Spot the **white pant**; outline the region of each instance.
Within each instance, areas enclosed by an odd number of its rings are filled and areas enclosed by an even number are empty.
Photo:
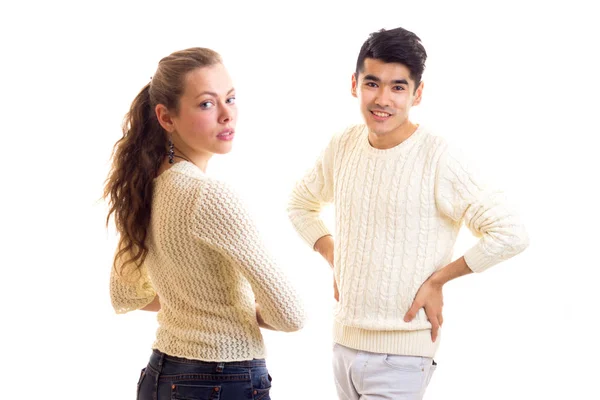
[[[431,358],[425,357],[405,356],[373,353],[351,349],[335,343],[333,353],[333,364],[335,381],[339,400],[369,400],[374,399],[381,400],[385,399],[394,400],[421,400],[436,366]]]

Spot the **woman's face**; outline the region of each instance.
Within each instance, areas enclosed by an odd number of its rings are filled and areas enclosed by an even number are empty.
[[[171,115],[171,128],[172,139],[175,146],[183,155],[193,159],[209,157],[215,154],[224,154],[231,151],[237,117],[237,108],[235,102],[235,92],[229,75],[222,63],[193,70],[186,75],[184,92],[179,102],[179,109],[177,115]]]

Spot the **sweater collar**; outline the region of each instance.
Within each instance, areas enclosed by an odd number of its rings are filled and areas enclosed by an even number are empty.
[[[425,136],[425,128],[421,125],[418,126],[414,133],[401,143],[389,149],[378,149],[373,147],[369,142],[368,132],[368,128],[365,124],[361,133],[361,140],[362,146],[367,153],[376,157],[383,158],[398,156],[406,153]]]

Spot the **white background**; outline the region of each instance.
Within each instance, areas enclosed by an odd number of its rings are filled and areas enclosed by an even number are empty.
[[[117,317],[109,306],[108,277],[116,241],[114,231],[105,227],[106,206],[100,199],[112,146],[120,136],[120,122],[134,96],[153,73],[160,58],[176,50],[194,46],[211,47],[222,54],[235,82],[240,113],[234,152],[213,160],[208,172],[232,183],[244,195],[271,250],[304,297],[309,315],[305,330],[292,334],[265,332],[274,399],[335,399],[331,370],[331,274],[325,262],[301,241],[286,218],[285,204],[293,183],[309,168],[333,133],[360,119],[356,100],[350,96],[350,80],[360,46],[370,32],[383,28],[405,27],[419,34],[428,52],[423,103],[414,110],[413,119],[460,145],[493,184],[501,187],[519,208],[531,237],[531,246],[522,254],[482,274],[465,277],[448,284],[445,293],[445,323],[436,372],[425,399],[599,399],[598,277],[599,259],[598,144],[599,69],[597,12],[585,1],[409,2],[398,1],[320,2],[235,2],[231,1],[68,3],[58,1],[6,3],[0,9],[0,99],[2,143],[1,220],[1,399],[133,399],[139,371],[147,362],[156,327],[155,314],[140,311]],[[456,247],[457,257],[474,241],[467,231],[462,232]],[[324,215],[331,224],[332,211]]]

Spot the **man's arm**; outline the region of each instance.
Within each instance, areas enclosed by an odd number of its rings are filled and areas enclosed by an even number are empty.
[[[480,239],[477,244],[467,251],[464,256],[433,273],[423,284],[419,290],[411,307],[405,316],[405,322],[412,320],[419,309],[423,307],[432,326],[432,341],[436,340],[439,328],[443,322],[442,311],[442,287],[448,281],[473,272],[483,272],[488,268],[521,252],[529,245],[528,236],[517,215],[509,208],[500,192],[487,190],[474,176],[472,172],[460,161],[447,152],[441,159],[438,173],[436,177],[436,203],[441,213],[457,222],[463,221],[472,233]]]
[[[320,215],[322,208],[327,204],[333,202],[333,194],[334,184],[333,180],[334,172],[334,153],[338,137],[334,137],[320,155],[312,169],[301,179],[297,182],[293,189],[288,202],[287,212],[290,220],[296,231],[309,246],[316,250],[315,246],[316,242],[325,236],[331,235]]]
[[[423,283],[416,295],[411,307],[404,317],[405,322],[409,322],[414,319],[419,309],[423,308],[432,326],[432,331],[431,335],[433,343],[437,338],[439,329],[443,323],[442,306],[443,308],[443,294],[442,289],[445,284],[451,280],[474,272],[467,266],[463,256],[433,274]]]
[[[332,235],[326,235],[317,240],[314,246],[314,250],[320,253],[323,257],[329,264],[333,269],[334,253],[334,241]]]
[[[448,152],[442,156],[436,180],[435,188],[436,204],[440,213],[458,223],[463,222],[473,235],[481,239],[464,253],[464,261],[473,272],[482,272],[491,267],[518,254],[528,247],[529,241],[525,228],[517,214],[508,203],[502,192],[485,187],[466,164]]]
[[[327,235],[322,237],[316,242],[314,248],[316,252],[317,250],[329,264],[332,269],[334,265],[334,241],[331,235]],[[334,275],[333,283],[334,293],[334,297],[336,301],[339,301],[339,293],[336,280]]]
[[[333,269],[334,249],[334,243],[331,235],[320,216],[321,209],[324,205],[333,201],[333,191],[334,161],[335,157],[334,153],[338,137],[334,136],[313,167],[295,186],[292,192],[287,209],[290,220],[298,233],[308,245],[321,254]],[[337,301],[339,297],[336,283],[334,278],[334,296]]]

